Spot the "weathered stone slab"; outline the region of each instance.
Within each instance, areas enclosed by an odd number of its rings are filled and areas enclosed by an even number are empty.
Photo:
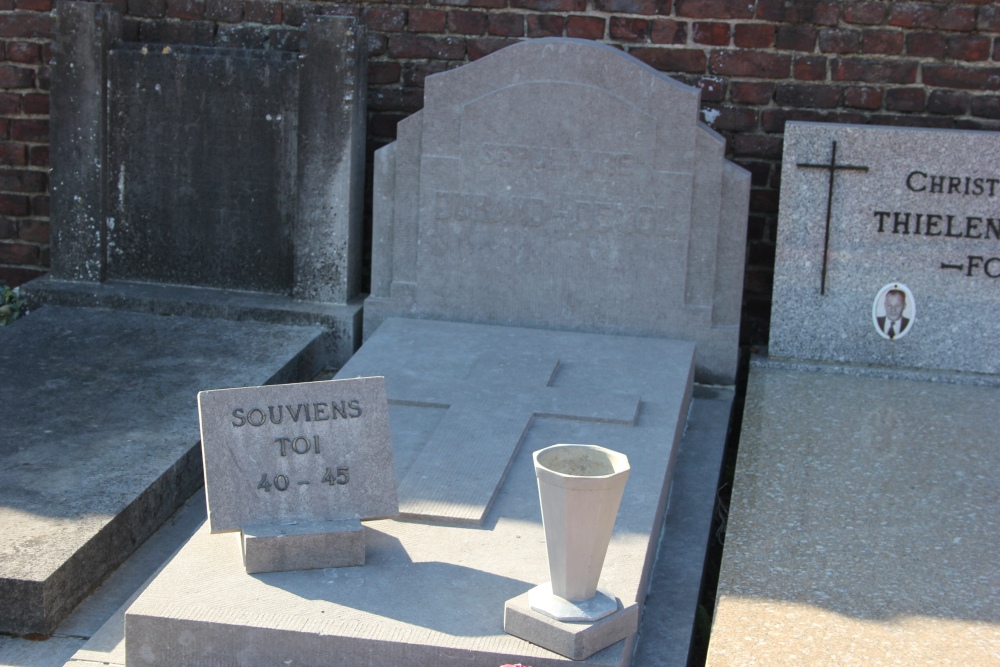
[[[341,519],[244,526],[242,532],[242,551],[245,568],[248,574],[283,571],[354,566],[364,565],[365,559],[364,529],[359,519]]]
[[[423,110],[400,123],[397,142],[379,152],[376,169],[372,296],[366,301],[365,329],[371,333],[386,316],[406,316],[618,334],[667,337],[697,341],[700,380],[731,384],[735,375],[749,174],[723,160],[724,140],[697,121],[699,91],[676,82],[616,49],[583,40],[541,39],[519,43],[466,66],[427,78]],[[561,109],[588,108],[587,119],[568,122]]]
[[[367,519],[393,517],[398,513],[395,472],[384,379],[380,377],[202,391],[198,395],[209,520],[213,532],[241,530],[244,526],[343,519]]]
[[[549,578],[531,452],[556,442],[593,442],[627,454],[632,470],[603,572],[604,585],[625,605],[641,609],[658,541],[674,459],[690,403],[694,345],[686,342],[414,320],[389,320],[340,373],[340,377],[385,371],[398,475],[402,477],[424,456],[423,449],[446,410],[392,402],[394,379],[434,377],[465,379],[480,359],[508,349],[512,355],[556,356],[561,363],[551,383],[553,389],[601,394],[632,393],[641,396],[640,417],[632,424],[535,416],[525,433],[482,528],[388,520],[366,523],[367,553],[365,567],[247,575],[239,556],[238,536],[201,531],[174,559],[131,608],[126,616],[128,664],[200,664],[222,656],[240,665],[291,659],[308,664],[334,652],[346,663],[437,665],[493,665],[519,661],[534,667],[569,664],[569,660],[503,632],[503,604]],[[446,486],[454,472],[492,443],[476,438],[440,461],[427,486]],[[635,642],[635,633],[576,665],[627,665]],[[392,337],[397,354],[387,370],[379,353],[367,358],[382,336]],[[482,408],[485,414],[505,411],[508,401],[496,400]]]
[[[786,128],[769,353],[772,357],[882,366],[995,374],[1000,372],[1000,352],[991,342],[998,325],[1000,262],[1000,215],[995,204],[1000,200],[1000,133],[822,124],[792,122]],[[885,321],[887,304],[905,302],[898,328],[890,333]]]
[[[710,666],[748,665],[855,664],[974,665],[995,663],[1000,650],[1000,607],[996,555],[1000,546],[1000,483],[997,479],[996,414],[1000,389],[836,374],[798,372],[764,367],[751,370],[708,660]]]
[[[48,306],[0,331],[0,386],[9,415],[0,431],[0,453],[5,463],[0,475],[0,519],[5,537],[0,548],[0,631],[16,633],[47,632],[99,583],[201,484],[195,397],[200,387],[222,384],[235,385],[294,380],[316,371],[312,347],[323,333],[320,327],[296,327]]]

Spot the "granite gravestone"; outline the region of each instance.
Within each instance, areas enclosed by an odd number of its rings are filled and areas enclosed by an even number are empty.
[[[397,141],[376,153],[374,207],[378,223],[373,242],[372,293],[365,305],[365,336],[371,335],[386,316],[420,317],[617,334],[657,336],[698,341],[698,380],[731,385],[735,376],[749,175],[724,159],[725,140],[697,121],[698,93],[645,67],[623,65],[630,59],[607,46],[541,39],[498,52],[494,57],[427,80],[424,110],[400,122]],[[594,49],[610,52],[596,65]]]
[[[429,79],[425,109],[401,124],[399,141],[378,153],[374,230],[373,296],[366,300],[366,327],[377,328],[337,377],[385,375],[402,514],[407,519],[366,523],[368,549],[364,568],[288,572],[248,577],[235,556],[235,536],[199,534],[181,551],[126,613],[128,664],[199,664],[224,656],[242,665],[294,660],[307,663],[335,653],[346,663],[437,665],[501,664],[626,666],[632,659],[670,492],[676,512],[690,493],[673,485],[680,448],[707,461],[688,487],[704,492],[667,538],[684,564],[662,585],[676,641],[653,648],[671,664],[686,663],[732,392],[717,386],[695,398],[694,375],[730,382],[734,372],[748,174],[722,160],[723,141],[697,122],[698,94],[616,50],[578,40],[533,40],[510,47],[470,65]],[[610,544],[601,586],[614,596],[618,611],[592,624],[563,623],[530,610],[528,591],[549,577],[531,452],[556,443],[594,443],[626,454],[633,469]],[[582,102],[628,127],[601,138],[584,123],[569,123],[561,110]],[[652,323],[666,325],[673,318],[692,340],[667,339]],[[175,592],[183,580],[196,597],[181,606]],[[512,159],[539,164],[527,175]],[[466,300],[459,291],[482,292],[483,298]],[[499,292],[479,272],[503,283]],[[234,542],[223,553],[219,539]]]
[[[359,521],[398,515],[392,447],[383,377],[207,391],[198,395],[209,521],[212,532],[242,530],[244,561],[249,573],[365,564],[364,531]]]
[[[24,288],[36,303],[84,304],[160,313],[326,326],[326,355],[337,364],[349,357],[359,343],[365,117],[366,56],[364,27],[351,17],[313,17],[300,28],[301,51],[289,51],[122,43],[121,15],[109,5],[63,2],[57,6],[52,99],[52,272]]]
[[[994,663],[1000,643],[995,586],[1000,484],[993,473],[997,463],[995,415],[1000,399],[1000,357],[989,340],[1000,327],[995,277],[1000,266],[999,175],[1000,133],[789,123],[786,128],[769,358],[752,358],[740,445],[707,664],[713,667],[752,664],[985,664]]]
[[[769,353],[772,358],[789,358],[864,365],[994,374],[1000,371],[1000,354],[991,343],[1000,301],[996,287],[1000,274],[1000,216],[995,205],[1000,199],[1000,134],[983,132],[801,123],[792,122],[786,128]]]
[[[299,30],[308,43],[296,57],[276,52],[122,44],[122,16],[111,5],[61,1],[55,8],[52,79],[52,272],[23,287],[35,305],[50,304],[4,331],[0,390],[14,416],[0,430],[0,449],[8,468],[0,493],[6,548],[0,555],[0,633],[48,633],[150,535],[197,488],[201,478],[196,432],[190,426],[200,388],[302,381],[352,354],[360,335],[360,218],[364,128],[365,54],[363,30],[353,19],[316,18]],[[248,145],[267,158],[256,162],[240,151]]]

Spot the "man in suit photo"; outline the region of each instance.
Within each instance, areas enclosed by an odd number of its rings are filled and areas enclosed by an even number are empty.
[[[908,327],[910,322],[908,318],[903,317],[903,312],[906,307],[906,293],[899,289],[891,289],[885,293],[884,305],[886,316],[876,318],[879,329],[891,340],[904,333]]]

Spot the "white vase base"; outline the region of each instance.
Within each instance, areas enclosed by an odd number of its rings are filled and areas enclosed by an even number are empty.
[[[598,589],[595,595],[588,599],[580,601],[571,601],[556,595],[552,593],[551,581],[532,588],[528,593],[528,598],[531,609],[536,612],[563,622],[592,622],[616,612],[620,607],[617,599],[606,590]]]

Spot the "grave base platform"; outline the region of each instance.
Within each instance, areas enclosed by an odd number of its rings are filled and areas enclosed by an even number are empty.
[[[1000,542],[1000,490],[996,422],[999,388],[793,370],[757,365],[751,369],[708,660],[708,666],[833,664],[870,665],[995,665],[1000,654],[1000,582],[996,565]]]
[[[358,518],[332,521],[308,521],[299,523],[255,525],[243,527],[241,544],[246,571],[250,574],[309,569],[357,566],[364,565],[365,557],[364,529]]]
[[[153,532],[202,482],[196,399],[199,389],[295,381],[312,373],[323,333],[321,328],[176,317],[47,305],[0,331],[0,385],[6,417],[0,433],[0,520],[4,538],[0,547],[0,631],[19,634],[48,632]]]
[[[631,629],[646,599],[661,532],[666,531],[662,557],[672,571],[653,577],[658,586],[655,603],[671,602],[666,617],[681,641],[656,646],[658,664],[685,665],[695,614],[721,457],[733,391],[715,388],[691,393],[692,344],[682,342],[412,321],[412,338],[397,350],[394,362],[376,370],[365,363],[367,343],[340,375],[385,374],[388,391],[398,477],[406,474],[444,410],[392,403],[393,374],[431,372],[437,368],[469,369],[454,361],[463,355],[508,348],[472,331],[490,331],[516,345],[518,353],[562,350],[553,387],[590,386],[595,393],[629,389],[643,396],[635,426],[534,416],[481,527],[384,519],[365,523],[366,559],[365,566],[250,575],[242,566],[238,533],[210,534],[207,524],[180,550],[126,613],[126,653],[128,665],[196,665],[221,660],[234,665],[280,664],[309,665],[330,664],[488,667],[519,662],[536,667],[567,665],[622,667],[630,664],[638,636],[635,632],[579,662],[504,632],[504,605],[549,578],[531,452],[557,442],[589,442],[626,453],[632,467],[601,581],[632,612]],[[593,355],[592,342],[599,341],[609,356]],[[453,457],[440,462],[442,475],[456,464]],[[652,642],[666,634],[654,628],[647,638]],[[605,364],[632,357],[633,365]],[[441,327],[451,330],[451,335],[431,335]],[[402,342],[400,328],[391,332]],[[371,349],[385,352],[376,342]]]
[[[113,280],[97,283],[60,280],[45,275],[22,286],[21,290],[33,307],[46,304],[111,309],[154,314],[241,321],[251,321],[298,326],[323,326],[326,330],[320,344],[315,346],[316,364],[321,368],[326,365],[340,366],[349,359],[361,342],[362,299],[358,298],[347,304],[340,304],[298,301],[284,295],[212,288]]]

